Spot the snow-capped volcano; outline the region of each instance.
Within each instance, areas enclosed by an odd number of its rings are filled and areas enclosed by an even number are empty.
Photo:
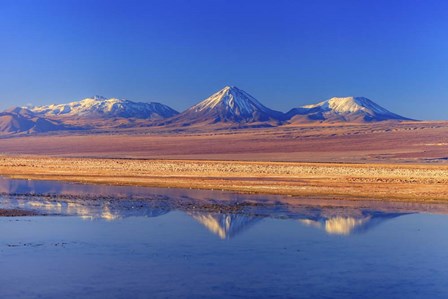
[[[28,107],[26,108],[37,115],[50,117],[55,116],[80,117],[102,117],[104,118],[115,117],[145,119],[164,119],[178,114],[178,112],[168,106],[158,103],[152,102],[150,103],[134,102],[127,100],[112,98],[108,99],[100,96],[96,96],[91,98],[87,98],[80,101],[73,102],[66,104],[55,104],[43,106]]]
[[[272,121],[277,122],[284,119],[284,114],[280,112],[272,110],[262,104],[252,96],[246,92],[236,87],[227,86],[222,89],[201,102],[193,106],[172,119],[169,123],[183,123],[184,125],[200,123],[237,123],[237,124]]]
[[[288,118],[298,120],[303,120],[304,117],[310,120],[333,121],[368,121],[401,120],[409,120],[409,119],[391,112],[368,99],[363,97],[335,97],[328,100],[315,104],[302,106],[291,110],[287,113]]]

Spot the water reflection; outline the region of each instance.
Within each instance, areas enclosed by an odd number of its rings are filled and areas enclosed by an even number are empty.
[[[187,213],[187,214],[194,218],[198,222],[207,228],[211,232],[217,235],[222,239],[228,239],[233,237],[242,232],[261,220],[262,218],[260,217],[243,215],[239,214],[224,214],[197,212],[192,213],[191,212]]]
[[[174,189],[170,189],[73,184],[57,182],[12,180],[0,178],[0,209],[23,209],[47,215],[70,215],[92,220],[99,219],[113,221],[129,217],[158,217],[175,210],[184,212],[221,239],[231,239],[266,218],[272,218],[296,221],[306,226],[312,227],[333,235],[349,235],[368,231],[387,220],[411,213],[435,208],[430,205],[425,205],[388,203],[378,206],[378,202],[354,202],[309,200],[267,195],[248,195],[225,192]]]
[[[154,201],[150,201],[108,200],[94,199],[96,200],[84,199],[77,199],[55,198],[50,200],[43,197],[33,196],[8,196],[2,195],[0,203],[0,208],[7,209],[14,209],[16,208],[33,211],[45,215],[55,215],[78,216],[87,219],[102,219],[111,221],[133,216],[156,217],[168,213],[172,208],[165,204]]]
[[[340,216],[332,218],[321,221],[319,221],[308,219],[302,219],[298,221],[305,225],[310,226],[321,229],[323,229],[329,234],[348,235],[352,233],[355,229],[361,226],[370,221],[371,217],[367,217],[360,219],[356,219],[352,217],[340,217]]]
[[[336,216],[328,218],[322,218],[317,220],[311,219],[298,219],[301,224],[323,230],[328,234],[333,235],[349,235],[354,233],[358,233],[365,232],[373,228],[379,224],[390,219],[398,217],[407,214],[405,213],[389,213],[391,214],[384,213],[370,212],[372,214],[367,214],[369,212],[364,212],[365,214],[359,217],[341,216]]]
[[[0,208],[18,208],[35,211],[45,215],[63,215],[76,216],[89,220],[101,219],[109,221],[113,221],[129,217],[156,217],[164,215],[174,210],[179,210],[184,212],[221,239],[229,239],[234,237],[265,218],[275,218],[295,220],[304,225],[323,230],[328,234],[349,235],[353,233],[366,232],[382,222],[405,214],[407,213],[389,213],[351,209],[338,209],[320,208],[305,206],[300,207],[279,203],[275,205],[259,206],[243,205],[236,211],[233,207],[231,212],[226,212],[226,206],[218,206],[214,200],[212,205],[207,200],[199,200],[192,204],[194,199],[188,198],[188,205],[184,205],[178,201],[166,199],[160,200],[104,200],[98,199],[92,200],[86,199],[82,200],[74,199],[55,198],[51,200],[39,197],[19,196],[2,196]],[[215,210],[219,207],[219,211]]]

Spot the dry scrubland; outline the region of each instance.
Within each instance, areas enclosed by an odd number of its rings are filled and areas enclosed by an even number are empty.
[[[358,124],[321,124],[267,128],[228,130],[221,128],[185,128],[186,131],[166,131],[166,128],[144,128],[106,132],[74,132],[66,133],[60,132],[55,135],[38,135],[3,138],[0,139],[0,153],[15,155],[45,155],[70,157],[127,158],[214,160],[277,161],[375,163],[448,163],[448,122],[424,122],[390,123]]]
[[[372,198],[386,200],[429,201],[448,201],[448,122],[420,122],[388,123],[366,124],[327,124],[232,130],[220,128],[187,128],[183,131],[169,131],[159,128],[144,128],[104,132],[77,132],[13,137],[0,139],[0,152],[4,155],[0,162],[0,174],[21,178],[63,180],[111,184],[210,189],[293,195],[326,198]]]
[[[398,164],[394,165],[378,164],[360,164],[261,162],[158,160],[105,159],[40,157],[20,157],[2,156],[0,160],[0,174],[16,178],[60,180],[95,183],[165,187],[209,189],[228,190],[242,192],[265,193],[343,199],[369,199],[444,202],[448,202],[448,165],[426,165]]]

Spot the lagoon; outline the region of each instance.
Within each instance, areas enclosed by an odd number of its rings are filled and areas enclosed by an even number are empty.
[[[3,178],[0,182],[0,209],[20,209],[33,212],[36,216],[0,218],[0,298],[58,298],[62,297],[107,298],[207,298],[248,297],[271,298],[448,298],[448,210],[446,206],[434,204],[363,202],[291,198],[278,196],[239,194],[229,192],[74,184],[61,182],[14,180]]]

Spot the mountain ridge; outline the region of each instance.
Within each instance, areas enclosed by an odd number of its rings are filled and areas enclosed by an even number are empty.
[[[37,115],[45,116],[98,117],[119,117],[145,119],[157,119],[166,118],[178,114],[177,111],[166,105],[156,102],[145,103],[143,102],[135,102],[127,100],[114,98],[107,98],[100,96],[96,96],[91,98],[86,98],[80,101],[76,101],[64,104],[55,104],[39,106],[23,107],[36,114]]]
[[[372,101],[364,97],[336,97],[323,101],[294,108],[285,113],[268,108],[251,95],[235,86],[225,86],[225,87],[180,113],[168,106],[157,102],[144,103],[121,99],[96,96],[64,104],[55,104],[26,107],[13,107],[2,112],[2,118],[0,124],[0,132],[15,133],[35,131],[42,132],[69,129],[74,128],[87,130],[102,129],[165,126],[169,128],[204,127],[210,128],[220,127],[229,129],[236,128],[259,127],[271,127],[291,124],[329,122],[337,123],[358,122],[397,121],[413,120],[389,111]]]
[[[0,113],[0,132],[4,134],[33,133],[41,133],[45,132],[63,130],[68,130],[72,128],[62,123],[35,116],[24,109],[22,110],[8,110]]]

